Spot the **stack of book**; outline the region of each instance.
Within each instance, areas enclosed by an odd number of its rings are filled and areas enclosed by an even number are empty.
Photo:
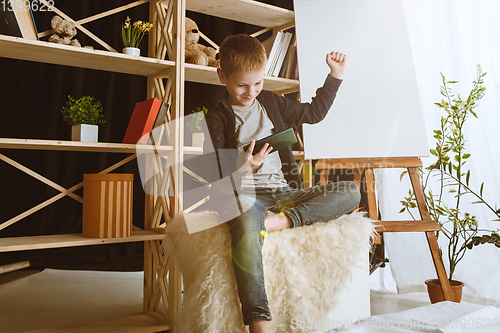
[[[296,43],[292,33],[278,31],[278,32],[265,41],[263,43],[267,53],[268,60],[265,72],[266,75],[271,76],[298,79],[295,68],[296,68]]]
[[[13,0],[9,1],[1,1],[0,10],[0,34],[26,38],[34,40],[38,40],[38,34],[34,20],[30,2],[26,1]]]

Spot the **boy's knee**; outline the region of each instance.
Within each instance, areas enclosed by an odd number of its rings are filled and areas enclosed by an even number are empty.
[[[355,207],[360,203],[361,199],[361,195],[360,190],[358,186],[355,182],[351,181],[344,181],[343,184],[343,189],[345,194],[348,198],[349,202],[351,203],[353,207]]]

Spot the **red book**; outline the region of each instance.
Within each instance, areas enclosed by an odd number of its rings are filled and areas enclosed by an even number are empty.
[[[136,143],[147,144],[150,135],[145,136],[145,134],[149,134],[153,128],[159,111],[163,103],[160,99],[152,98],[142,102],[136,103],[135,107],[123,140],[123,143],[136,144]]]

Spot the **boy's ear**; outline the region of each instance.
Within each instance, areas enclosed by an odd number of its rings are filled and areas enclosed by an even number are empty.
[[[225,84],[225,79],[226,77],[223,72],[220,68],[217,68],[217,72],[219,79],[222,84]]]

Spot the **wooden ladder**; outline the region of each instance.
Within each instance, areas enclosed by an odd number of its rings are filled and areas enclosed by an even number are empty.
[[[320,184],[326,184],[328,181],[329,170],[354,170],[354,180],[361,189],[361,177],[364,171],[368,203],[369,217],[375,221],[377,233],[390,232],[425,232],[428,244],[437,274],[442,287],[444,299],[448,301],[453,301],[454,299],[444,266],[437,241],[436,232],[441,230],[439,223],[431,218],[425,202],[424,194],[417,171],[417,167],[422,167],[422,161],[417,157],[396,157],[392,158],[354,158],[320,159],[316,164],[316,168],[320,173]],[[378,168],[406,168],[408,172],[415,196],[421,220],[399,221],[380,221],[379,219],[375,193],[375,186],[373,169]],[[380,237],[377,242],[380,243]]]

